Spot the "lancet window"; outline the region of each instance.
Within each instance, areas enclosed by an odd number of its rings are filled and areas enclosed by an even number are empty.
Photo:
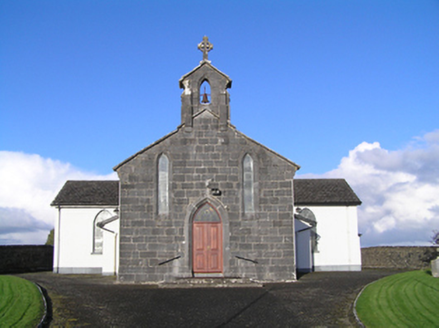
[[[169,161],[166,155],[162,154],[159,158],[158,163],[158,214],[168,214],[169,210]]]
[[[248,154],[246,154],[243,160],[243,185],[244,213],[254,213],[254,168],[253,161],[252,157]]]
[[[203,104],[210,104],[211,102],[211,96],[210,85],[208,81],[206,80],[201,84],[199,92],[200,96],[200,103]]]

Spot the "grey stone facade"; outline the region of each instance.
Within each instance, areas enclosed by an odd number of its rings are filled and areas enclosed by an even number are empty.
[[[192,231],[194,215],[198,208],[207,202],[217,211],[221,219],[222,231],[222,270],[216,276],[247,278],[262,281],[286,281],[295,279],[293,195],[293,178],[298,166],[236,130],[230,123],[229,95],[227,91],[232,81],[205,59],[194,70],[182,77],[179,84],[183,88],[181,113],[182,123],[176,130],[134,155],[115,167],[120,179],[120,255],[119,280],[125,282],[148,282],[171,281],[178,278],[193,276],[192,249],[193,238]],[[243,161],[247,153],[253,160],[253,191],[254,211],[244,214]],[[169,210],[165,213],[159,213],[159,188],[158,159],[165,154],[169,161],[169,174],[166,181],[169,198]],[[200,86],[206,80],[212,89],[209,103],[201,103],[200,98]]]

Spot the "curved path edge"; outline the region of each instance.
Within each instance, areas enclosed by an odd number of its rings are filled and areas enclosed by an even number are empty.
[[[39,285],[38,283],[32,282],[38,289],[40,293],[41,297],[43,301],[44,311],[43,315],[38,325],[37,326],[38,328],[42,328],[49,327],[50,319],[50,315],[48,309],[50,308],[48,300],[48,295],[46,289]]]
[[[356,310],[357,302],[364,290],[369,286],[387,277],[383,277],[379,279],[371,282],[364,286],[358,294],[354,302],[353,309],[354,316],[358,325],[362,327],[365,327],[358,315]]]

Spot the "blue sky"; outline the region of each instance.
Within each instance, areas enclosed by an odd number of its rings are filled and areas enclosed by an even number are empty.
[[[26,167],[33,181],[40,175],[48,174],[48,166],[52,167],[50,182],[23,182],[32,185],[15,190],[17,195],[33,188],[52,197],[65,177],[111,177],[113,167],[136,152],[173,130],[180,124],[180,99],[179,78],[198,65],[203,55],[196,49],[205,34],[215,47],[208,57],[214,66],[231,77],[231,121],[241,131],[302,166],[297,175],[308,177],[345,177],[364,201],[358,217],[368,245],[382,244],[404,223],[410,222],[400,240],[388,239],[388,243],[419,243],[427,238],[432,229],[439,229],[439,221],[434,214],[439,205],[434,199],[419,201],[420,211],[427,206],[431,211],[419,218],[425,225],[421,227],[408,219],[400,222],[394,209],[374,216],[377,225],[372,227],[369,222],[370,204],[387,205],[389,200],[379,200],[371,194],[377,187],[364,184],[385,173],[380,182],[390,179],[383,192],[387,194],[403,183],[411,193],[422,172],[431,172],[432,178],[426,182],[436,192],[439,162],[437,133],[439,118],[439,1],[132,1],[43,1],[4,0],[0,4],[0,149],[3,153],[3,176],[8,176],[10,185],[17,185],[15,175],[5,167]],[[38,219],[22,200],[15,204],[5,186],[3,201],[0,193],[0,209],[17,211],[25,211],[40,231],[50,227],[53,218]],[[2,233],[21,230],[12,224],[6,228],[0,227],[0,243],[13,243],[25,240],[17,235],[1,238]],[[419,231],[416,238],[408,233],[415,225]],[[342,168],[343,159],[356,165]],[[413,176],[392,176],[394,172]],[[367,170],[362,164],[379,172]],[[366,171],[362,180],[356,178]]]

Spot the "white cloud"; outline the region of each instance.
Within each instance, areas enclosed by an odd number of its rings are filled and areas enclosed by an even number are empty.
[[[349,152],[349,156],[342,159],[338,168],[320,176],[314,175],[304,175],[300,177],[345,178],[363,202],[359,209],[359,232],[363,233],[362,240],[362,246],[385,245],[414,245],[429,244],[433,229],[439,229],[439,129],[417,138],[402,150],[390,151],[382,148],[378,142],[370,143],[364,142],[359,145]]]
[[[32,154],[27,154],[19,152],[0,151],[0,180],[2,185],[0,189],[0,244],[41,244],[45,243],[49,230],[53,228],[56,212],[50,205],[58,192],[67,180],[98,180],[117,179],[117,175],[113,173],[108,175],[98,175],[80,170],[69,164]]]

